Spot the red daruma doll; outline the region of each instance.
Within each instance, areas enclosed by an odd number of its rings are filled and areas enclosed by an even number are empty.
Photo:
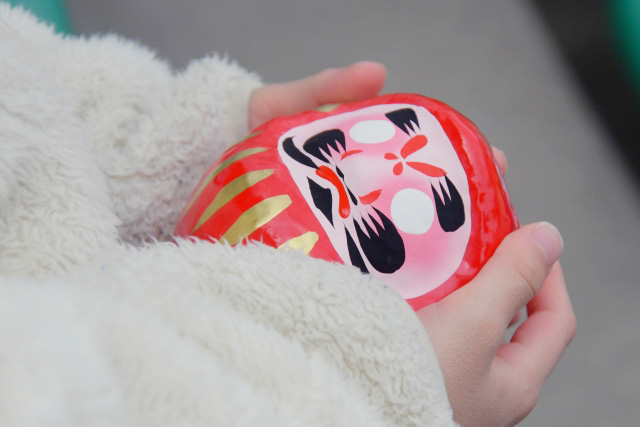
[[[381,279],[404,297],[415,310],[437,301],[470,281],[493,253],[503,238],[519,225],[505,186],[488,143],[474,124],[452,108],[436,100],[413,94],[391,94],[364,101],[327,107],[269,121],[253,131],[248,138],[227,150],[213,165],[197,187],[176,228],[176,234],[225,241],[233,245],[249,240],[258,241],[276,248],[301,250],[313,257],[354,266]]]

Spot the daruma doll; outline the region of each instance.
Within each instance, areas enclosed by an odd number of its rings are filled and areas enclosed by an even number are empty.
[[[176,227],[176,234],[228,242],[231,246],[253,240],[280,249],[295,249],[317,258],[353,266],[382,280],[404,297],[415,310],[437,301],[470,281],[493,253],[503,238],[519,225],[505,185],[488,143],[474,124],[452,108],[438,101],[415,94],[391,94],[364,101],[332,106],[272,120],[255,129],[246,139],[231,147],[214,163],[196,188]]]

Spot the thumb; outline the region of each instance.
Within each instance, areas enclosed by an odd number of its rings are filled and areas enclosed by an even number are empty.
[[[481,310],[480,318],[493,318],[508,324],[512,319],[540,290],[553,265],[559,258],[563,249],[563,240],[556,227],[546,222],[542,222],[528,225],[509,234],[503,241],[493,255],[474,279],[470,283],[450,295],[467,302],[472,302],[475,310]]]

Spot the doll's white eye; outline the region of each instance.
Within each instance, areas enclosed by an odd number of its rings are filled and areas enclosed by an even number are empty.
[[[406,188],[397,192],[393,198],[391,205],[391,214],[393,221],[397,227],[405,233],[414,234],[422,234],[429,230],[434,220],[434,210],[433,203],[429,196],[423,192],[419,190],[411,188]]]
[[[374,144],[387,141],[393,138],[395,134],[395,127],[391,122],[384,120],[366,120],[355,124],[349,131],[349,135],[355,142],[367,144]]]

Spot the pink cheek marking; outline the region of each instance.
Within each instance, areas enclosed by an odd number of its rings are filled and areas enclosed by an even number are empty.
[[[339,196],[339,213],[342,218],[345,219],[350,215],[350,207],[348,197],[344,187],[340,179],[337,175],[333,170],[326,166],[320,166],[316,171],[316,175],[322,178],[327,180],[337,189]]]

